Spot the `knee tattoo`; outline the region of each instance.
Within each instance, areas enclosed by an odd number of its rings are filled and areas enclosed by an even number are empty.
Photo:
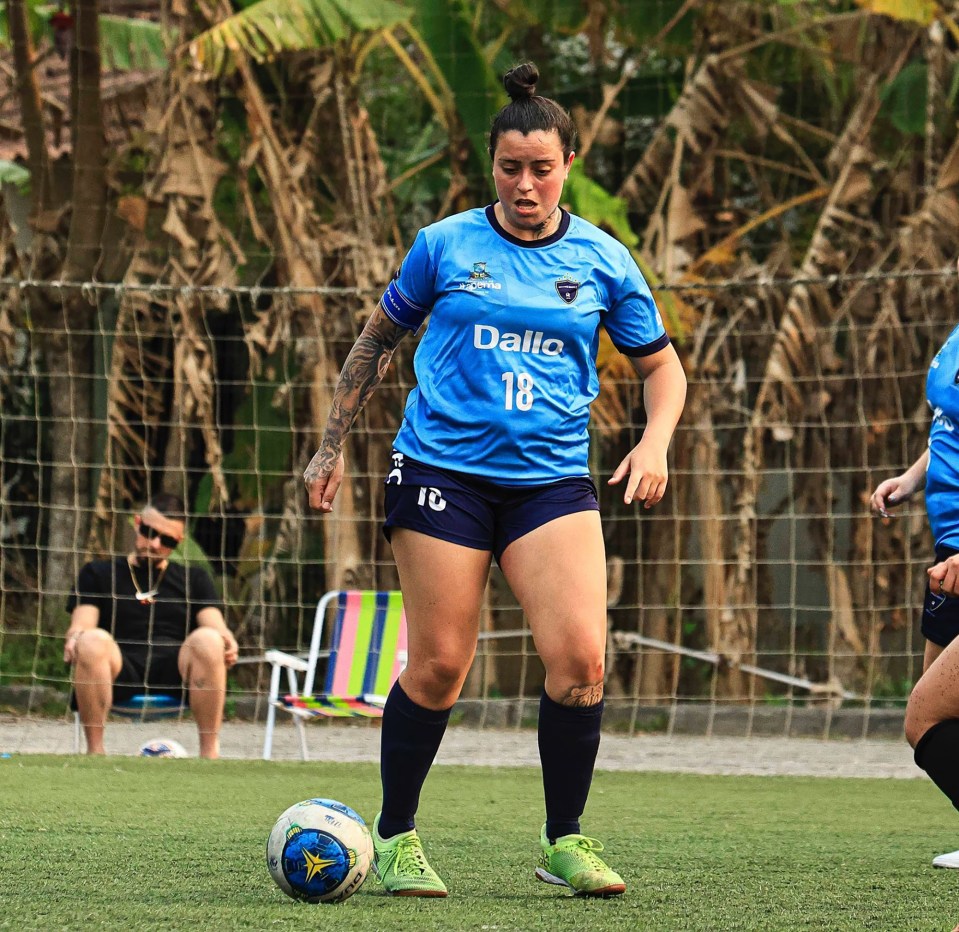
[[[566,690],[558,700],[561,705],[574,708],[584,708],[598,704],[603,698],[603,682],[593,684],[575,685]]]

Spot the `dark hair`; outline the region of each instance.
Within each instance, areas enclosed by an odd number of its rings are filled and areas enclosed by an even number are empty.
[[[186,518],[184,502],[180,497],[174,494],[166,492],[161,492],[152,496],[147,506],[152,508],[168,519],[172,520],[185,522]]]
[[[504,76],[503,83],[511,101],[498,112],[493,119],[489,136],[488,154],[493,159],[499,136],[503,133],[515,130],[527,136],[532,132],[556,130],[560,138],[566,160],[574,149],[576,132],[572,119],[567,111],[555,101],[535,94],[539,73],[534,63],[526,62],[511,69]]]

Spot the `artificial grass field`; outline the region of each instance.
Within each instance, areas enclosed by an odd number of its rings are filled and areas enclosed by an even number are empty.
[[[327,930],[590,930],[698,929],[944,930],[959,922],[958,872],[930,868],[933,855],[959,847],[959,816],[929,781],[597,773],[582,830],[605,841],[607,859],[628,881],[626,896],[606,901],[581,900],[533,878],[543,811],[538,770],[434,767],[424,791],[418,822],[430,858],[451,889],[446,901],[386,897],[372,875],[352,899],[335,906],[296,903],[280,892],[268,875],[264,855],[266,838],[279,812],[300,799],[319,795],[343,800],[371,822],[380,798],[376,765],[348,764],[16,756],[0,760],[0,929],[80,929]]]

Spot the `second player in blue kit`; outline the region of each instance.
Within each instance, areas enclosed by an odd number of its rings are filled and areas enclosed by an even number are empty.
[[[921,630],[925,640],[922,676],[913,688],[907,705],[904,729],[916,762],[959,810],[959,623],[959,327],[955,327],[930,363],[926,384],[926,398],[932,415],[927,448],[904,473],[881,482],[869,499],[874,514],[889,518],[891,510],[924,489],[926,510],[935,550],[935,561],[928,569],[921,616]],[[935,867],[959,869],[959,849],[936,856],[932,862]]]
[[[606,565],[597,494],[588,470],[588,408],[599,392],[596,358],[601,325],[644,382],[645,431],[607,481],[623,485],[624,501],[655,505],[667,489],[667,448],[684,406],[686,379],[646,283],[626,247],[559,205],[574,156],[575,127],[558,103],[535,94],[538,71],[528,63],[510,71],[503,80],[511,101],[492,119],[489,148],[498,199],[493,204],[448,218],[422,229],[344,363],[321,445],[304,475],[312,507],[330,513],[344,473],[343,442],[402,339],[426,326],[414,359],[417,385],[409,395],[390,463],[384,465],[386,488],[384,531],[392,544],[408,618],[409,658],[384,707],[381,749],[382,809],[374,821],[375,870],[386,890],[396,895],[447,896],[447,886],[428,862],[415,823],[420,794],[475,654],[483,594],[494,557],[522,608],[546,672],[537,728],[546,807],[536,877],[585,897],[623,894],[624,879],[600,857],[603,845],[579,832],[600,740],[606,636]]]

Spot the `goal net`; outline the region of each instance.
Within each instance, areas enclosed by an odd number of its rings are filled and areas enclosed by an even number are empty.
[[[599,487],[608,566],[607,727],[631,733],[866,735],[899,733],[905,697],[921,669],[922,642],[917,619],[932,549],[921,498],[902,507],[894,519],[876,520],[866,506],[872,488],[916,460],[930,423],[923,388],[928,364],[953,325],[954,271],[933,271],[683,285],[656,294],[690,378],[686,411],[671,448],[671,481],[664,501],[650,511],[626,506],[604,480],[643,433],[642,388],[604,339],[598,356],[602,390],[591,419],[592,471]],[[353,288],[197,288],[130,280],[117,285],[2,280],[0,291],[0,705],[26,727],[44,717],[68,723],[69,671],[63,661],[67,598],[86,560],[132,550],[132,514],[159,490],[179,494],[188,505],[190,537],[177,557],[209,568],[241,647],[241,663],[230,673],[227,716],[262,718],[267,687],[266,649],[307,649],[315,607],[324,591],[345,588],[397,588],[396,572],[380,528],[383,486],[392,441],[412,379],[413,340],[406,341],[348,441],[348,478],[332,515],[321,519],[307,508],[300,474],[317,446],[339,368],[378,294]],[[458,720],[486,727],[521,727],[533,721],[544,677],[521,611],[495,566],[483,607],[480,646],[457,713]]]

